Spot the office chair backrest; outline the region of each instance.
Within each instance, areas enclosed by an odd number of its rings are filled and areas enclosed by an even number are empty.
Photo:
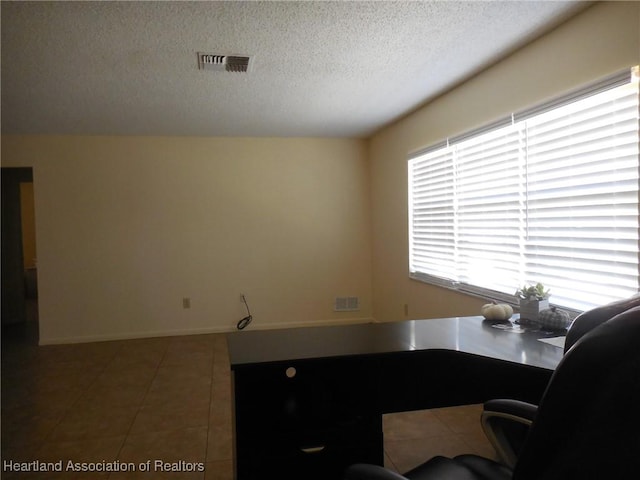
[[[565,343],[564,352],[566,353],[576,341],[589,331],[602,323],[627,310],[635,307],[640,306],[640,292],[626,299],[615,301],[610,303],[584,312],[576,317],[568,330]]]
[[[618,315],[587,333],[566,353],[553,375],[540,403],[537,415],[515,467],[513,480],[526,480],[617,479],[636,478],[640,469],[640,307],[635,307]]]

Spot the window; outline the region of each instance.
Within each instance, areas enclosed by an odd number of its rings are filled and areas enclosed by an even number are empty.
[[[637,66],[631,71],[617,74],[564,97],[529,110],[512,114],[509,118],[473,132],[453,138],[412,155],[409,160],[409,235],[410,277],[509,302],[517,288],[525,284],[541,282],[551,290],[553,304],[580,311],[632,295],[639,290],[639,222],[638,199],[639,175],[639,108],[638,70]]]

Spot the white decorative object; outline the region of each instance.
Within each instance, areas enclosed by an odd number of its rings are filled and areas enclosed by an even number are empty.
[[[545,290],[545,287],[539,282],[534,286],[526,286],[516,291],[516,295],[519,299],[520,305],[520,320],[523,320],[533,322],[538,322],[538,317],[540,312],[549,308],[549,289]]]
[[[486,304],[481,308],[481,312],[485,319],[490,320],[495,320],[504,321],[510,319],[513,314],[513,309],[510,305],[506,304],[501,304],[489,303],[491,304]]]
[[[549,308],[549,299],[540,300],[532,299],[533,300],[525,299],[520,298],[520,320],[527,320],[533,322],[538,322],[538,317],[540,312]]]

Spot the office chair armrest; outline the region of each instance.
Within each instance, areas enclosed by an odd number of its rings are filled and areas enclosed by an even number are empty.
[[[355,464],[347,468],[344,475],[344,480],[407,480],[406,477],[377,465],[367,464]]]
[[[506,399],[488,400],[484,405],[481,421],[483,429],[488,439],[496,451],[501,461],[510,468],[514,467],[519,453],[537,412],[538,406],[517,400]]]
[[[513,417],[514,421],[518,421],[529,424],[533,421],[537,413],[538,406],[526,402],[510,399],[495,399],[484,402],[484,411],[491,414]]]

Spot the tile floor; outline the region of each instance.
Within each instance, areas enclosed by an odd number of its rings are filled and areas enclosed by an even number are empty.
[[[115,480],[146,478],[171,478],[209,480],[232,479],[232,428],[230,371],[225,334],[170,337],[84,344],[37,347],[24,332],[18,335],[3,330],[2,355],[2,479],[70,479],[101,478]],[[385,437],[385,462],[387,467],[403,472],[435,454],[478,453],[487,456],[494,455],[479,426],[479,405],[385,415],[383,422]],[[107,473],[72,471],[27,474],[7,471],[6,461],[23,462],[31,461],[56,462],[62,459],[82,463],[134,464],[136,471]],[[167,468],[181,468],[181,473],[157,471],[154,463],[155,459],[171,464]],[[149,460],[154,475],[141,472],[139,465]],[[191,464],[204,465],[204,472],[184,472]]]

